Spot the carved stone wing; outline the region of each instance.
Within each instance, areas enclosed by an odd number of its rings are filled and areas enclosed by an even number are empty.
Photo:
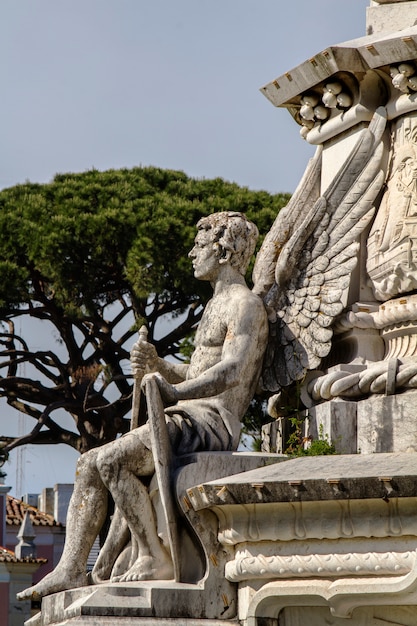
[[[331,327],[334,320],[343,310],[352,271],[356,267],[360,236],[374,215],[373,203],[384,181],[381,163],[384,148],[381,140],[386,124],[385,109],[381,108],[376,111],[368,128],[362,132],[353,150],[325,193],[318,198],[315,192],[316,186],[310,183],[318,175],[320,154],[308,168],[307,181],[310,185],[308,197],[304,196],[301,206],[295,206],[299,196],[279,214],[259,253],[254,271],[254,290],[263,297],[270,318],[270,337],[263,375],[263,386],[274,392],[296,380],[300,380],[308,370],[318,368],[323,357],[327,356],[331,348],[333,332]],[[275,274],[273,280],[271,269],[275,264]]]
[[[309,162],[305,172],[297,188],[291,198],[287,206],[281,209],[270,230],[265,237],[261,248],[257,256],[252,276],[254,285],[253,291],[264,298],[275,282],[275,272],[278,258],[283,248],[296,228],[302,223],[308,207],[320,196],[320,186],[322,157],[322,147],[319,146],[315,156]]]

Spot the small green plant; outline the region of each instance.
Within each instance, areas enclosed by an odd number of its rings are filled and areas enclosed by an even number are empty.
[[[329,442],[328,434],[324,432],[323,423],[319,427],[318,438],[314,439],[310,436],[303,436],[303,427],[307,416],[302,416],[299,414],[288,418],[292,428],[292,431],[287,441],[287,447],[284,454],[295,457],[306,456],[316,456],[337,454],[334,445]]]
[[[279,393],[269,399],[274,401],[268,404],[268,412],[266,408],[266,399],[260,399],[257,403],[253,402],[250,410],[243,420],[244,425],[243,432],[253,437],[252,450],[259,450],[262,442],[261,436],[254,438],[255,424],[261,427],[263,423],[270,421],[270,417],[281,420],[280,428],[282,441],[286,440],[283,452],[291,457],[306,456],[315,456],[337,454],[334,444],[330,443],[328,434],[324,432],[323,424],[319,424],[318,437],[305,436],[305,422],[309,417],[301,399],[301,387],[304,381],[297,381],[291,388],[283,388]]]
[[[337,454],[335,447],[332,443],[330,443],[328,434],[324,432],[323,424],[320,424],[319,428],[318,439],[311,439],[310,445],[307,449],[307,453],[312,456],[319,455],[328,455]]]

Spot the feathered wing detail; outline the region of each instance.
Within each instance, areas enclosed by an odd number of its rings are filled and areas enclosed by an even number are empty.
[[[323,358],[330,352],[333,333],[331,326],[336,316],[342,312],[352,272],[357,263],[358,239],[374,215],[374,201],[382,186],[384,179],[381,162],[384,149],[382,138],[386,123],[385,109],[381,108],[376,111],[367,129],[362,132],[353,150],[327,190],[318,198],[316,186],[311,184],[313,176],[318,176],[320,156],[316,157],[303,180],[311,183],[307,194],[294,194],[281,219],[279,214],[258,255],[254,273],[254,291],[263,296],[270,318],[270,339],[263,374],[263,383],[266,389],[274,392],[296,380],[300,380],[308,370],[318,368]],[[275,278],[271,279],[272,267],[275,263]],[[296,204],[302,196],[302,206]],[[290,212],[290,227],[288,220],[288,208]]]
[[[257,256],[253,272],[254,291],[263,298],[274,284],[277,260],[284,246],[289,239],[293,231],[304,218],[305,208],[314,199],[319,198],[320,187],[322,155],[322,148],[319,146],[314,157],[309,162],[305,172],[297,188],[291,198],[287,206],[281,209],[270,230],[265,237],[261,248]]]

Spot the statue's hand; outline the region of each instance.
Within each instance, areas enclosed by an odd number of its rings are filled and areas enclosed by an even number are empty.
[[[133,345],[130,355],[131,367],[134,377],[142,376],[145,371],[155,371],[157,367],[158,356],[154,345],[140,339]]]
[[[155,380],[158,386],[162,399],[165,404],[169,405],[176,404],[179,398],[179,395],[175,385],[170,384],[160,373],[156,372],[144,375],[141,385],[143,389],[149,380]]]

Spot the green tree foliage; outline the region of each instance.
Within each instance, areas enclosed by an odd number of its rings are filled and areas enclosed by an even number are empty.
[[[193,279],[187,253],[192,246],[196,223],[201,216],[222,210],[238,210],[246,213],[258,226],[261,233],[266,234],[279,210],[288,201],[288,196],[248,190],[220,179],[195,181],[181,172],[149,167],[57,175],[50,184],[23,184],[0,191],[0,395],[16,410],[34,419],[31,431],[20,437],[0,437],[6,451],[25,443],[66,443],[81,452],[111,440],[128,429],[132,389],[127,358],[139,326],[145,323],[161,357],[179,356],[182,340],[187,348],[193,329],[201,317],[202,306],[209,293],[209,286]],[[42,331],[50,328],[50,339],[42,350],[36,335],[38,326],[33,320],[42,321]],[[74,428],[66,429],[59,422],[63,411],[73,416]],[[168,326],[160,321],[168,318],[173,320]]]

